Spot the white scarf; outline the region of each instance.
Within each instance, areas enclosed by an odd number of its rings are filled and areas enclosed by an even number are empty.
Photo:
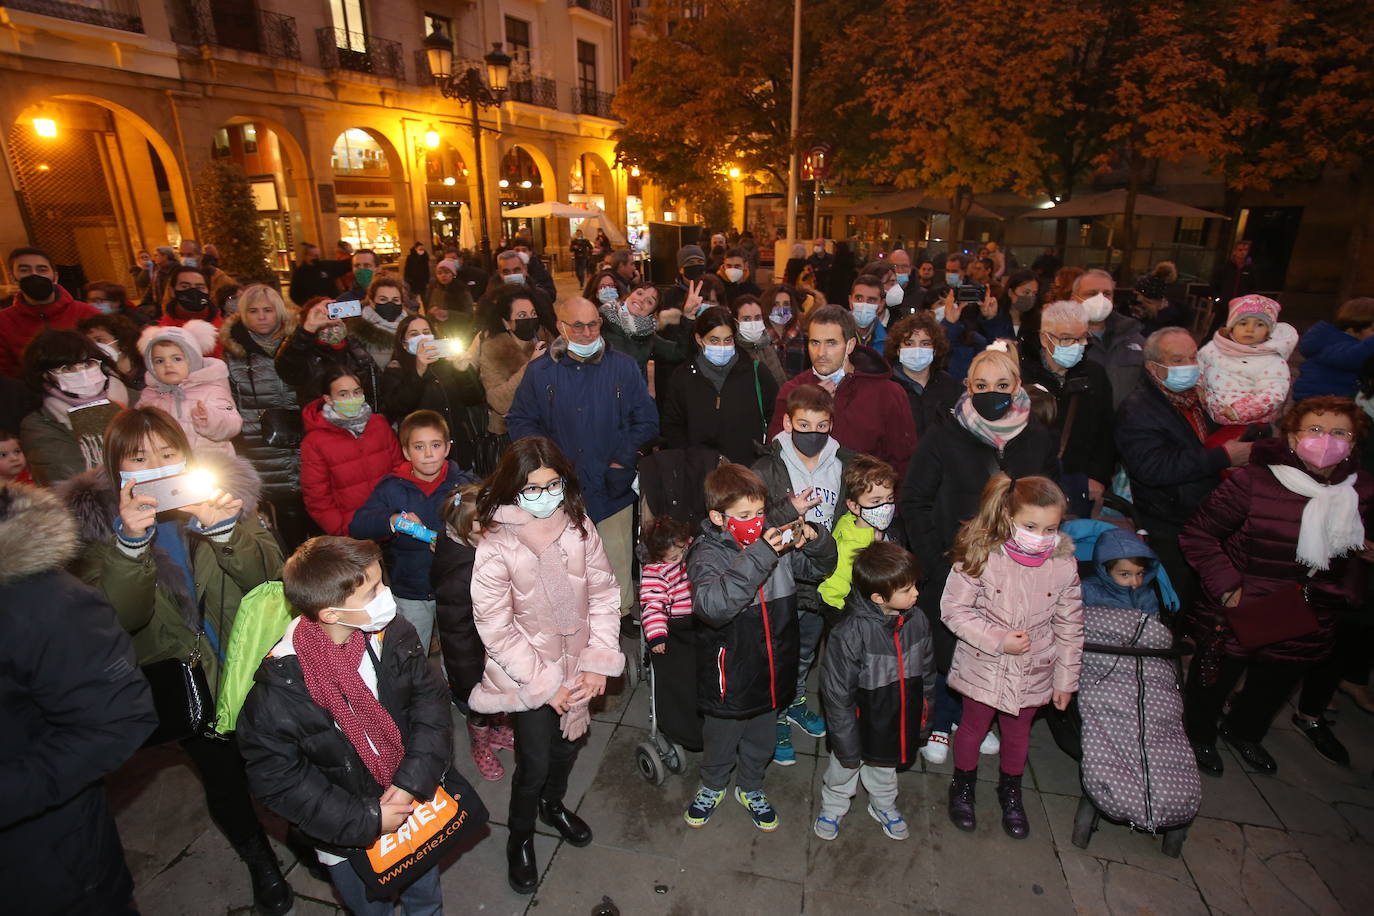
[[[1291,492],[1309,498],[1302,515],[1296,554],[1297,560],[1310,568],[1313,572],[1329,569],[1331,559],[1362,548],[1365,540],[1364,526],[1358,511],[1358,496],[1355,490],[1357,474],[1353,473],[1337,484],[1320,484],[1299,468],[1272,464],[1269,469],[1281,485]]]

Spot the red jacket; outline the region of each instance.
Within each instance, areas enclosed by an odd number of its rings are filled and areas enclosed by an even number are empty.
[[[363,506],[379,481],[403,460],[397,439],[384,417],[373,414],[360,437],[355,438],[350,432],[329,422],[322,413],[323,398],[310,402],[303,410],[305,436],[301,446],[301,483],[303,499],[308,512],[328,535],[348,536],[350,523],[356,511]]]
[[[17,292],[7,307],[0,311],[0,374],[16,377],[20,374],[23,352],[28,343],[42,331],[50,329],[75,329],[80,319],[101,314],[99,310],[85,302],[75,299],[60,284],[56,287],[57,297],[51,305],[34,306],[25,302]]]
[[[844,376],[834,394],[835,409],[831,434],[842,446],[876,457],[892,465],[896,471],[899,485],[905,478],[906,466],[917,444],[915,425],[905,392],[892,378],[891,368],[877,352],[867,347],[857,346],[850,357],[853,371]],[[777,396],[769,431],[770,442],[781,430],[788,396],[799,385],[820,383],[813,370],[807,369],[784,384]]]

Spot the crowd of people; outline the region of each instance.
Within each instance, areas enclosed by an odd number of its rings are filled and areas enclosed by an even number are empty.
[[[533,829],[542,820],[576,848],[592,842],[592,826],[563,803],[593,702],[626,667],[626,638],[648,650],[664,731],[701,757],[686,824],[705,828],[728,791],[761,832],[781,827],[764,785],[769,767],[795,764],[794,728],[829,741],[814,834],[835,841],[862,784],[870,816],[891,840],[908,839],[896,774],[918,762],[953,763],[947,814],[959,829],[976,830],[978,756],[998,757],[997,809],[1008,836],[1030,835],[1020,789],[1034,720],[1068,713],[1083,675],[1085,608],[1119,607],[1165,621],[1188,656],[1182,721],[1200,771],[1222,777],[1221,739],[1255,771],[1277,771],[1263,739],[1291,695],[1298,697],[1291,723],[1330,762],[1350,764],[1327,712],[1339,689],[1372,714],[1367,517],[1374,492],[1374,298],[1353,299],[1300,335],[1274,299],[1244,290],[1240,263],[1216,329],[1194,329],[1165,262],[1122,291],[1109,273],[1041,260],[1022,270],[998,246],[931,257],[899,247],[862,266],[843,242],[798,246],[780,279],[759,285],[757,244],[721,233],[679,250],[674,283],[649,284],[626,252],[576,236],[570,248],[582,294],[560,298],[548,269],[519,236],[484,270],[470,253],[413,248],[393,270],[370,251],[304,249],[287,286],[237,283],[197,242],[140,254],[125,283],[98,281],[72,296],[45,251],[20,247],[7,260],[18,291],[0,313],[0,600],[9,632],[0,673],[8,780],[0,834],[16,906],[26,912],[128,912],[132,885],[100,782],[140,747],[178,742],[200,775],[208,812],[247,868],[260,912],[285,914],[293,900],[253,800],[290,823],[289,841],[353,913],[440,912],[437,867],[380,896],[368,849],[405,839],[437,799],[471,793],[452,766],[454,706],[481,779],[505,779],[500,751],[513,751],[507,878],[520,894],[539,886]],[[1081,571],[1066,524],[1093,517],[1120,527]],[[653,510],[653,489],[666,487],[674,510]]]

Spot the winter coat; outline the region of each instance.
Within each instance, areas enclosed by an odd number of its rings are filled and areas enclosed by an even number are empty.
[[[1043,706],[1051,700],[1053,691],[1076,693],[1082,656],[1084,620],[1078,573],[1071,540],[1061,535],[1054,555],[1039,567],[1021,566],[998,547],[989,556],[983,574],[975,580],[956,564],[946,582],[942,599],[942,619],[958,639],[948,679],[949,688],[966,697],[1015,716],[1024,708]],[[1019,656],[1005,653],[1002,646],[1009,631],[1026,629],[1031,643],[1027,651]]]
[[[685,523],[694,530],[707,515],[703,485],[707,475],[725,462],[720,454],[711,449],[694,448],[685,450],[661,449],[650,453],[641,460],[638,467],[641,511],[640,528],[646,528],[655,517],[667,516]]]
[[[533,518],[522,509],[509,504],[498,509],[495,528],[485,533],[477,548],[471,588],[475,626],[488,655],[481,683],[470,694],[469,703],[474,711],[485,713],[526,711],[544,707],[560,687],[583,671],[613,677],[620,675],[626,662],[619,646],[619,589],[600,538],[590,520],[584,520],[581,533],[561,509],[556,514],[567,523],[557,539],[572,593],[572,605],[587,621],[570,635],[557,635],[542,606],[548,600],[540,582],[540,559],[520,541],[516,529]]]
[[[833,528],[837,517],[843,513],[847,496],[843,484],[843,472],[858,453],[838,445],[832,437],[818,455],[819,459],[815,471],[804,468],[790,440],[790,434],[783,432],[774,437],[767,454],[754,462],[753,469],[764,481],[768,489],[767,524],[772,528],[794,522],[798,515],[789,498],[789,493],[799,493],[814,486],[823,502],[806,513],[805,518],[813,524]],[[794,475],[799,475],[802,479],[794,484]]]
[[[764,336],[756,343],[750,343],[737,336],[736,345],[740,352],[750,357],[759,367],[767,372],[772,378],[777,388],[786,383],[787,377],[783,369],[778,352],[770,336],[765,332]]]
[[[486,661],[486,651],[475,625],[471,589],[476,548],[453,538],[441,528],[436,540],[431,572],[431,582],[436,602],[436,624],[440,639],[442,657],[450,691],[455,700],[465,703],[472,690],[481,681]]]
[[[506,413],[510,410],[515,394],[522,380],[537,340],[548,338],[542,328],[538,337],[528,342],[522,341],[512,333],[484,334],[477,341],[479,374],[488,407],[488,432],[498,434],[507,433]]]
[[[1141,516],[1181,526],[1220,482],[1220,472],[1231,465],[1229,455],[1223,447],[1205,448],[1187,418],[1166,399],[1156,385],[1143,377],[1138,386],[1118,408],[1116,420],[1116,446],[1121,461],[1131,480],[1133,502]]]
[[[276,409],[299,413],[300,407],[295,390],[277,375],[273,352],[269,352],[255,342],[236,313],[227,319],[221,330],[220,338],[229,374],[230,389],[242,422],[242,429],[234,443],[240,455],[248,459],[262,478],[266,497],[272,499],[293,497],[300,489],[300,447],[275,447],[267,445],[262,432],[262,415],[265,410]],[[291,320],[286,327],[284,336],[292,333],[295,325]]]
[[[41,486],[54,486],[88,470],[87,458],[71,427],[62,423],[45,408],[41,407],[23,418],[18,430],[30,473],[35,483]]]
[[[1081,581],[1082,600],[1085,607],[1108,607],[1134,609],[1148,614],[1158,614],[1160,610],[1159,599],[1153,586],[1159,570],[1158,557],[1151,548],[1134,533],[1118,528],[1113,528],[1097,536],[1093,551],[1094,573]],[[1130,588],[1116,583],[1107,568],[1109,562],[1123,558],[1147,560],[1141,586]]]
[[[650,360],[655,361],[657,376],[657,367],[680,364],[690,358],[692,348],[691,321],[685,320],[680,309],[663,309],[656,314],[657,329],[653,332],[639,336],[630,336],[607,312],[614,312],[615,305],[601,310],[603,320],[602,332],[608,346],[633,358],[638,366],[641,374],[647,379],[647,365]]]
[[[670,448],[705,447],[718,450],[730,461],[748,466],[754,462],[765,449],[765,433],[772,408],[777,398],[777,388],[772,376],[747,357],[736,352],[728,368],[723,387],[719,391],[701,366],[706,357],[701,356],[677,369],[668,385],[663,405],[662,430]]]
[[[1334,647],[1336,618],[1342,610],[1363,603],[1363,564],[1356,555],[1332,559],[1329,570],[1312,572],[1295,558],[1302,516],[1308,500],[1281,485],[1269,467],[1280,465],[1306,470],[1283,438],[1255,442],[1248,465],[1236,470],[1207,499],[1179,535],[1179,546],[1201,579],[1201,592],[1191,620],[1201,643],[1218,637],[1228,655],[1274,661],[1309,662],[1327,658]],[[1315,633],[1248,651],[1235,639],[1219,597],[1240,587],[1244,603],[1299,585],[1305,585],[1308,601],[1320,625]],[[1325,483],[1338,483],[1355,473],[1361,518],[1368,519],[1374,491],[1374,478],[1358,467],[1358,459],[1352,456],[1339,463]]]
[[[917,444],[915,427],[906,394],[892,379],[890,367],[876,351],[857,345],[850,357],[853,370],[845,375],[834,393],[834,411],[831,435],[841,444],[857,452],[874,456],[892,465],[901,481]],[[787,382],[778,393],[769,430],[770,439],[780,431],[788,397],[797,386],[819,383],[813,369],[807,369]]]
[[[948,371],[957,382],[962,382],[966,379],[973,357],[987,347],[991,341],[975,330],[976,323],[971,324],[962,319],[958,323],[941,319],[941,327],[949,341],[950,351],[948,361]]]
[[[385,788],[378,784],[332,716],[310,696],[292,641],[300,620],[296,620],[260,667],[239,719],[238,740],[252,793],[264,806],[300,829],[315,847],[341,855],[370,847],[381,833],[380,798]],[[452,722],[448,695],[438,674],[430,667],[413,626],[399,615],[379,634],[368,634],[379,661],[376,671],[378,700],[396,723],[406,752],[391,782],[418,799],[431,799],[450,765],[452,753]],[[373,664],[365,653],[363,664]]]
[[[408,415],[417,410],[431,410],[443,417],[448,427],[452,449],[450,457],[464,467],[472,467],[475,456],[473,451],[476,426],[487,414],[477,373],[469,368],[457,368],[450,359],[442,358],[429,366],[423,376],[416,372],[413,361],[406,365],[395,359],[383,373],[381,381],[382,399],[387,419],[397,426]]]
[[[139,407],[157,407],[174,418],[183,429],[193,452],[202,453],[214,451],[232,457],[235,453],[231,440],[242,430],[242,419],[237,410],[229,386],[229,369],[222,360],[206,356],[203,367],[191,372],[187,379],[179,384],[183,397],[179,402],[175,393],[161,391],[151,369],[147,371],[147,385],[139,399]],[[202,430],[193,422],[192,413],[198,403],[203,404],[208,414],[208,425]]]
[[[594,524],[617,513],[634,502],[633,483],[639,449],[659,434],[658,411],[632,358],[603,346],[596,356],[581,362],[568,354],[565,340],[556,340],[548,353],[528,365],[506,417],[511,439],[539,436],[551,438],[574,464],[590,518]]]
[[[8,912],[32,914],[109,913],[122,911],[133,888],[101,780],[129,759],[155,727],[157,719],[147,682],[135,666],[133,648],[104,597],[63,570],[79,551],[75,521],[57,496],[41,488],[11,484],[0,489],[0,617],[6,636],[0,648],[0,870]]]
[[[369,303],[363,306],[362,315],[344,320],[350,336],[363,344],[379,370],[383,370],[391,361],[396,341],[396,330],[400,322],[405,316],[404,310],[393,323],[381,318]]]
[[[403,459],[395,434],[384,418],[373,413],[360,438],[330,422],[322,413],[323,399],[316,399],[303,409],[305,436],[301,448],[301,490],[307,511],[326,534],[346,536],[354,513],[366,502],[379,481]]]
[[[295,387],[299,403],[306,404],[324,395],[323,377],[327,368],[334,364],[340,365],[354,375],[363,387],[365,397],[375,412],[382,412],[379,383],[380,373],[365,345],[352,336],[346,337],[342,346],[337,349],[323,345],[301,325],[288,335],[276,355],[275,362],[278,375],[285,383]]]
[[[434,597],[431,581],[431,566],[435,550],[430,545],[407,534],[393,532],[390,525],[391,515],[408,512],[415,514],[428,529],[441,533],[445,530],[441,512],[455,487],[477,482],[477,478],[462,471],[455,462],[449,460],[444,480],[427,497],[414,479],[410,463],[406,461],[380,480],[363,506],[356,511],[349,526],[349,535],[353,538],[382,541],[385,549],[391,588],[397,597],[418,600],[428,600]]]
[[[1100,364],[1104,367],[1110,380],[1114,406],[1118,407],[1135,388],[1142,377],[1144,362],[1143,350],[1144,340],[1137,320],[1114,310],[1106,319],[1102,338],[1091,338],[1083,359]]]
[[[1338,328],[1330,322],[1323,321],[1315,324],[1303,334],[1297,346],[1304,358],[1293,386],[1292,395],[1294,402],[1325,394],[1352,398],[1357,389],[1362,366],[1374,353],[1374,335],[1362,340]]]
[[[430,280],[431,267],[428,253],[412,251],[407,256],[404,263],[403,276],[411,290],[417,292],[426,288]]]
[[[885,615],[867,596],[851,595],[843,619],[832,629],[821,665],[820,690],[827,711],[826,726],[832,752],[842,765],[852,769],[863,763],[873,766],[892,767],[911,763],[928,735],[929,713],[933,705],[936,676],[930,631],[923,613],[914,609],[899,615]]]
[[[29,305],[17,291],[6,308],[0,309],[0,375],[18,377],[21,371],[23,351],[31,340],[44,330],[75,330],[80,319],[101,315],[100,311],[88,303],[74,299],[61,285],[55,285],[56,298],[53,303],[43,306]]]
[[[1297,332],[1291,325],[1278,321],[1267,340],[1256,346],[1240,344],[1216,331],[1211,341],[1198,351],[1198,363],[1201,369],[1199,388],[1203,405],[1212,419],[1222,425],[1272,422],[1289,394],[1290,376],[1288,360],[1298,340]],[[1227,407],[1236,414],[1235,418],[1224,415]]]
[[[918,384],[899,366],[894,368],[892,376],[906,394],[910,407],[918,443],[932,427],[950,421],[953,409],[965,389],[950,373],[939,369],[933,370],[924,389],[918,390]]]
[[[311,299],[319,297],[334,298],[339,292],[338,280],[351,271],[351,262],[346,260],[330,259],[320,259],[311,263],[300,263],[292,272],[289,283],[289,298],[298,306],[302,306]]]
[[[1113,432],[1115,414],[1112,388],[1107,371],[1099,364],[1083,359],[1061,376],[1045,365],[1043,350],[1037,344],[1023,348],[1021,362],[1021,380],[1023,385],[1039,384],[1055,398],[1057,406],[1055,424],[1051,428],[1056,454],[1062,447],[1061,470],[1063,474],[1082,474],[1106,486],[1111,483],[1115,471],[1116,459]],[[1063,431],[1071,411],[1074,417],[1067,442],[1062,442]]]
[[[729,534],[706,520],[686,556],[688,575],[693,587],[693,612],[698,620],[698,707],[704,715],[741,720],[789,706],[795,698],[799,656],[795,573],[817,580],[832,571],[836,560],[835,543],[826,529],[817,529],[818,538],[797,550],[778,555],[763,538],[744,548]]]
[[[78,520],[83,551],[71,569],[85,582],[100,589],[115,610],[121,625],[132,636],[139,666],[169,659],[187,659],[197,645],[197,632],[203,619],[206,638],[199,640],[201,663],[212,691],[218,691],[222,661],[242,598],[263,582],[280,577],[283,561],[281,550],[271,532],[260,523],[256,513],[261,491],[260,479],[247,461],[211,454],[195,457],[195,463],[212,471],[223,489],[244,501],[240,515],[226,542],[214,540],[193,530],[189,522],[173,519],[190,563],[195,588],[161,539],[161,528],[150,545],[133,557],[119,544],[114,530],[118,515],[118,488],[99,468],[65,483],[59,491]]]
[[[846,598],[851,594],[853,566],[856,553],[875,542],[876,529],[866,526],[860,527],[855,516],[846,511],[836,521],[833,533],[837,549],[837,562],[834,572],[820,583],[818,591],[821,599],[837,610],[844,610]]]

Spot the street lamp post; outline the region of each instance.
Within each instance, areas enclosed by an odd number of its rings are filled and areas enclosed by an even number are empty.
[[[508,85],[511,57],[503,52],[501,42],[494,43],[493,50],[483,58],[487,72],[485,82],[477,67],[469,65],[461,75],[453,72],[453,41],[436,28],[423,42],[428,66],[432,77],[444,97],[469,103],[477,176],[479,217],[481,233],[480,250],[484,269],[490,267],[491,249],[479,109],[500,107]]]

